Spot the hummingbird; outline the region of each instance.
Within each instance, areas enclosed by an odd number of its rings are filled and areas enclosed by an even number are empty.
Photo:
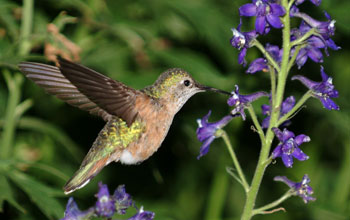
[[[20,62],[19,68],[28,78],[41,87],[48,93],[54,95],[65,102],[102,118],[106,123],[83,160],[81,166],[63,188],[65,195],[83,187],[107,165],[113,161],[125,164],[138,164],[147,159],[156,152],[165,138],[172,123],[174,116],[193,95],[200,92],[211,91],[231,95],[225,91],[202,85],[195,81],[188,72],[179,68],[168,69],[159,76],[155,83],[140,90],[136,90],[80,64],[74,63],[59,57],[58,67],[34,62]]]

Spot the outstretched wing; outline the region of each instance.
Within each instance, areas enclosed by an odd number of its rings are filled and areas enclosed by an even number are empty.
[[[134,107],[137,94],[142,93],[129,87],[120,82],[116,81],[97,72],[81,65],[73,63],[67,60],[63,59],[59,59],[60,69],[61,73],[75,86],[76,86],[78,90],[101,108],[110,114],[119,117],[125,121],[129,127],[134,121],[138,113]]]
[[[130,88],[120,82],[111,79],[86,67],[68,61],[63,59],[59,59],[60,68],[39,63],[27,62],[23,62],[19,64],[19,68],[26,76],[45,89],[48,93],[56,96],[66,102],[74,106],[78,107],[102,118],[107,122],[114,115],[123,119],[130,126],[137,116],[137,112],[133,107],[138,91]]]
[[[92,114],[102,117],[106,122],[112,117],[109,113],[102,109],[89,99],[83,94],[67,79],[62,75],[61,71],[57,67],[39,63],[29,62],[23,62],[19,64],[19,68],[26,76],[28,78],[35,82],[36,84],[45,89],[45,91],[52,95],[56,95],[55,96],[71,105],[87,111]]]

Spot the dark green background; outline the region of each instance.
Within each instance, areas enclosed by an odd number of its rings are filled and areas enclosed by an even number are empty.
[[[78,18],[73,22],[61,26],[61,33],[81,47],[81,63],[128,85],[139,89],[152,83],[162,71],[172,67],[186,68],[200,83],[230,91],[238,84],[243,94],[261,90],[269,90],[269,79],[267,73],[260,72],[255,75],[244,74],[245,69],[237,64],[238,51],[230,46],[231,29],[239,23],[238,7],[248,1],[236,0],[150,0],[128,1],[36,0],[34,6],[33,29],[30,39],[30,53],[19,55],[22,1],[0,0],[0,104],[1,134],[4,128],[5,113],[10,97],[4,77],[6,73],[11,76],[18,74],[17,63],[26,60],[46,62],[43,52],[43,44],[52,40],[46,31],[46,25],[54,21],[60,25],[71,16]],[[233,164],[221,139],[213,143],[209,154],[197,161],[197,157],[201,144],[196,138],[197,119],[212,111],[211,121],[218,120],[230,111],[223,95],[206,93],[194,96],[176,116],[168,135],[161,147],[150,159],[137,166],[125,166],[113,163],[108,166],[84,188],[72,194],[82,210],[94,204],[98,181],[107,183],[111,191],[123,183],[138,205],[156,213],[156,219],[206,220],[227,219],[239,219],[245,197],[243,188],[224,171]],[[79,166],[81,161],[104,124],[102,120],[70,106],[47,94],[41,89],[25,78],[21,88],[21,100],[31,99],[34,105],[16,122],[10,157],[0,160],[0,206],[2,219],[61,219],[68,197],[64,196],[61,189],[65,182]],[[318,9],[307,0],[300,8],[320,20],[324,20],[323,10],[329,12],[336,21],[337,30],[333,40],[343,48],[339,51],[330,51],[330,56],[324,59],[325,71],[334,78],[334,84],[339,91],[340,97],[335,100],[342,110],[338,112],[324,109],[318,100],[312,99],[294,118],[290,129],[297,134],[303,133],[309,135],[312,141],[301,146],[302,150],[311,158],[304,162],[295,162],[294,168],[285,168],[279,159],[267,169],[258,197],[257,206],[263,205],[276,199],[287,190],[287,185],[271,181],[275,175],[285,175],[295,181],[300,181],[305,172],[309,175],[317,200],[305,205],[300,198],[293,197],[281,205],[288,211],[265,216],[257,216],[253,219],[350,219],[350,127],[349,112],[350,54],[349,49],[350,25],[350,1],[324,0]],[[259,138],[250,128],[252,123],[248,116],[246,122],[237,117],[226,128],[249,182],[252,176],[259,153]],[[291,74],[302,74],[316,81],[320,81],[319,64],[308,61],[303,69],[292,68]],[[286,94],[299,98],[306,90],[300,83],[288,80]],[[274,30],[266,37],[260,38],[263,43],[269,42],[280,45],[281,30]],[[247,56],[248,62],[260,56],[256,49],[250,49]],[[262,120],[260,106],[268,101],[262,98],[253,105]],[[244,30],[251,30],[255,21],[251,19],[244,19]],[[63,10],[67,15],[56,19]],[[16,200],[22,208],[15,208]],[[301,21],[296,18],[295,25]]]

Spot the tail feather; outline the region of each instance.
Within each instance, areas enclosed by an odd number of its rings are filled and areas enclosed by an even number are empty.
[[[65,194],[69,194],[76,190],[81,188],[88,184],[91,179],[97,175],[108,162],[108,157],[105,157],[93,163],[83,164],[76,172],[71,179],[67,182],[63,188]]]

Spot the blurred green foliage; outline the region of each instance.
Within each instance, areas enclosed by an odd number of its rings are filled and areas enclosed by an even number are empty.
[[[238,7],[247,1],[207,0],[140,0],[130,1],[36,0],[31,10],[31,0],[18,1],[0,0],[0,205],[0,219],[57,219],[62,217],[67,198],[60,189],[77,168],[103,125],[103,121],[78,110],[48,95],[18,72],[16,65],[23,60],[47,62],[44,52],[51,48],[59,49],[59,53],[70,56],[83,64],[135,88],[141,88],[153,82],[161,72],[168,68],[179,67],[186,69],[201,83],[231,91],[236,83],[240,85],[242,94],[269,88],[269,79],[265,73],[258,73],[254,76],[245,75],[243,67],[237,65],[237,51],[230,46],[231,27],[236,27],[239,21]],[[126,189],[140,205],[156,213],[156,219],[238,219],[243,207],[244,193],[240,185],[227,174],[226,167],[231,167],[231,161],[221,140],[214,142],[209,154],[200,160],[196,160],[200,145],[196,138],[196,118],[202,117],[209,109],[213,109],[213,120],[217,120],[229,111],[225,98],[214,94],[199,94],[191,99],[177,115],[168,136],[159,151],[147,161],[137,166],[109,165],[87,186],[73,194],[80,208],[84,209],[93,204],[98,181],[103,181],[112,189],[121,184],[126,184]],[[349,85],[350,79],[349,22],[350,2],[337,0],[324,0],[319,11],[308,2],[301,6],[302,10],[308,11],[318,19],[323,19],[322,9],[328,11],[337,22],[337,30],[334,40],[343,48],[338,52],[331,51],[323,64],[327,73],[334,77],[334,82],[341,95],[336,101],[341,107],[341,111],[337,112],[324,110],[318,100],[310,100],[307,107],[294,117],[291,129],[298,133],[308,134],[313,140],[304,146],[303,151],[310,156],[310,160],[296,164],[292,169],[285,168],[279,161],[268,169],[258,196],[257,207],[278,198],[286,189],[285,185],[273,182],[272,178],[277,175],[287,175],[291,180],[299,181],[304,173],[309,174],[317,201],[306,205],[298,198],[291,198],[282,205],[288,211],[266,216],[258,216],[253,219],[350,219],[350,123]],[[259,150],[258,136],[250,128],[252,123],[249,119],[243,123],[238,117],[226,128],[249,181],[254,170]],[[300,73],[319,81],[319,66],[309,61],[303,70],[292,69],[292,74]],[[300,96],[305,89],[297,83],[291,82],[287,87],[286,95]],[[262,41],[279,44],[280,40],[280,30],[275,30]],[[248,52],[248,61],[260,55],[253,49]],[[260,105],[268,100],[261,100],[253,106],[260,112]],[[50,24],[54,24],[59,32],[49,32]],[[75,45],[67,47],[67,40]],[[252,29],[246,24],[245,30]]]

